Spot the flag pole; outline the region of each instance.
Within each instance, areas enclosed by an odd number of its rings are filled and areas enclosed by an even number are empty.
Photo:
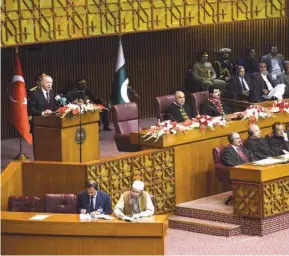
[[[29,159],[22,151],[22,137],[20,133],[19,132],[19,137],[20,149],[20,153],[17,154],[15,158],[14,156],[14,160],[25,160]]]

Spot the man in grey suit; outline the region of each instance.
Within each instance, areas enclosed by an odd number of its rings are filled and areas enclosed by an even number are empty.
[[[285,98],[289,98],[289,61],[286,61],[285,64],[285,72],[280,76],[281,82],[282,83],[286,85],[284,96]]]
[[[271,46],[270,47],[270,53],[267,54],[262,57],[260,62],[265,62],[267,67],[267,69],[272,78],[272,81],[273,85],[276,85],[281,83],[280,76],[284,70],[284,61],[285,63],[284,57],[283,55],[278,53],[278,49],[277,46],[273,45]]]

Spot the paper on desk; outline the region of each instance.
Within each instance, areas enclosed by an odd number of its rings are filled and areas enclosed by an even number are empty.
[[[275,164],[284,163],[284,159],[268,158],[260,160],[259,160],[252,163],[252,164],[259,165],[273,165]]]
[[[111,220],[115,218],[113,217],[108,215],[102,214],[98,214],[100,215],[95,215],[90,218],[95,219],[100,219]]]
[[[36,215],[30,218],[28,219],[33,220],[43,220],[50,216],[51,215]]]

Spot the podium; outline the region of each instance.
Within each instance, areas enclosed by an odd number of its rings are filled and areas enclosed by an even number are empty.
[[[96,112],[86,113],[82,115],[78,115],[73,118],[60,118],[56,116],[38,116],[34,117],[34,138],[34,160],[47,161],[63,161],[74,162],[98,160],[99,158],[99,111]],[[80,125],[80,117],[81,119],[81,128]]]

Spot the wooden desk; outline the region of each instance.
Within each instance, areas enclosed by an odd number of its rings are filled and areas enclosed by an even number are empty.
[[[242,121],[231,121],[226,128],[217,127],[215,131],[210,130],[202,132],[198,130],[193,130],[189,132],[177,134],[171,134],[160,138],[155,143],[154,139],[145,140],[142,136],[147,132],[142,130],[140,134],[136,133],[131,133],[131,142],[137,144],[139,134],[141,145],[153,148],[167,148],[171,147],[174,149],[175,171],[175,179],[176,201],[177,204],[209,196],[231,188],[227,187],[221,187],[216,178],[214,167],[214,162],[212,153],[212,149],[218,147],[228,145],[228,141],[227,136],[230,132],[235,131],[240,133],[242,139],[247,139],[248,135],[249,121],[246,120]],[[263,135],[273,132],[271,127],[274,122],[289,123],[289,115],[282,113],[270,118],[258,121],[257,124],[261,129]]]
[[[289,163],[281,164],[266,166],[258,166],[249,164],[245,164],[233,167],[230,167],[230,174],[233,184],[233,199],[234,214],[245,217],[262,219],[273,216],[283,214],[289,211],[288,191],[289,185]]]
[[[49,217],[43,220],[30,220],[28,219],[38,213],[29,213],[7,212],[3,211],[1,218],[1,254],[12,254],[49,255],[54,255],[58,254],[71,255],[99,254],[108,255],[113,255],[117,254],[122,255],[126,254],[149,255],[165,255],[165,238],[167,227],[167,219],[168,215],[159,215],[148,218],[141,219],[134,223],[126,222],[118,220],[103,220],[79,221],[79,215],[75,214],[51,214],[47,213]],[[39,213],[41,215],[46,215],[46,213]]]

